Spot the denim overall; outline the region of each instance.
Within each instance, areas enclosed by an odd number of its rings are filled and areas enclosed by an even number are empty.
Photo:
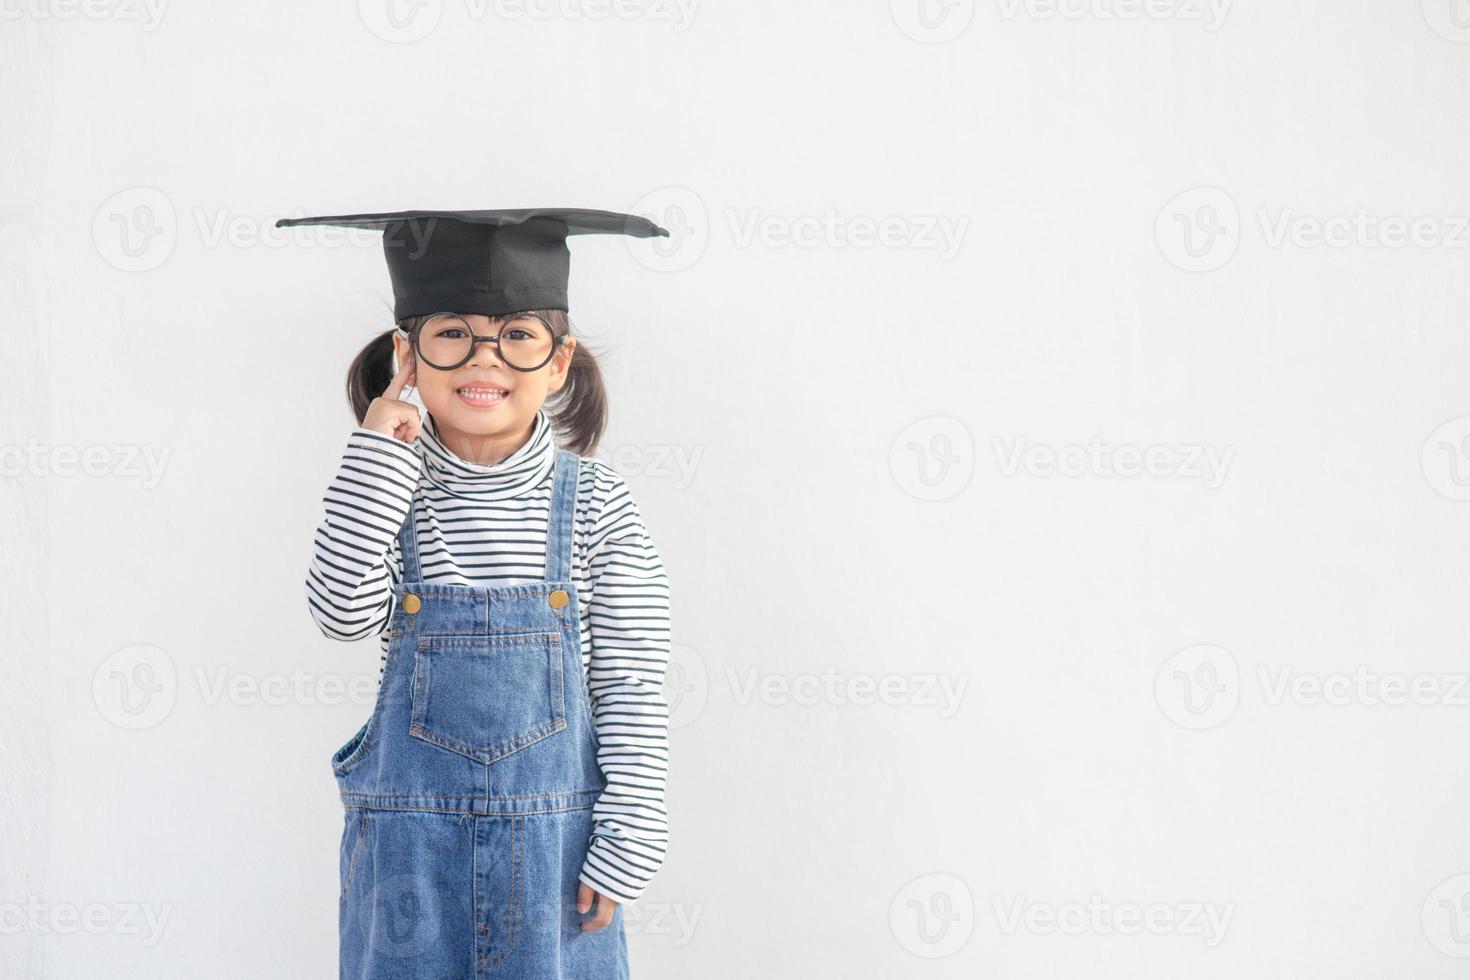
[[[618,906],[608,927],[584,933],[576,906],[578,878],[594,828],[592,807],[606,783],[596,760],[597,743],[581,656],[578,594],[571,580],[574,507],[580,456],[556,449],[544,582],[483,588],[422,581],[412,505],[398,536],[403,565],[382,681],[370,719],[331,759],[346,812],[340,855],[340,978],[443,980],[506,978],[621,980],[628,977],[623,910]]]

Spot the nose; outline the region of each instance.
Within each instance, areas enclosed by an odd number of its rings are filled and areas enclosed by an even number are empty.
[[[501,364],[499,349],[496,342],[499,332],[499,326],[491,328],[488,334],[476,333],[474,347],[470,360],[466,362],[466,366],[472,365],[484,367],[497,366]]]

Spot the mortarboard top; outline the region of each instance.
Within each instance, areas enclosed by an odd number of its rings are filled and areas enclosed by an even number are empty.
[[[669,232],[646,218],[617,212],[568,208],[535,208],[531,209],[440,211],[429,210],[279,219],[275,227],[318,225],[382,229],[385,254],[395,297],[394,318],[441,312],[476,313],[492,316],[532,309],[566,309],[570,257],[565,238],[578,234],[623,234],[641,238],[668,236]]]

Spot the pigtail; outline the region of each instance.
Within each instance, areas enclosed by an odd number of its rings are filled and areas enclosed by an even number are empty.
[[[356,355],[347,372],[346,393],[356,419],[361,424],[372,401],[383,394],[393,378],[394,330],[388,330],[374,338]]]
[[[563,445],[579,455],[588,457],[594,452],[606,428],[609,411],[603,375],[595,353],[579,336],[564,386],[549,399],[548,414],[552,418],[557,429],[564,433]],[[570,319],[564,310],[547,310],[542,312],[558,334],[574,335]]]

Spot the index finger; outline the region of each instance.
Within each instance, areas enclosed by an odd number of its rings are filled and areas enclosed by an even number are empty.
[[[411,350],[401,364],[397,372],[383,393],[382,397],[395,400],[399,399],[401,392],[414,368],[414,355]]]

